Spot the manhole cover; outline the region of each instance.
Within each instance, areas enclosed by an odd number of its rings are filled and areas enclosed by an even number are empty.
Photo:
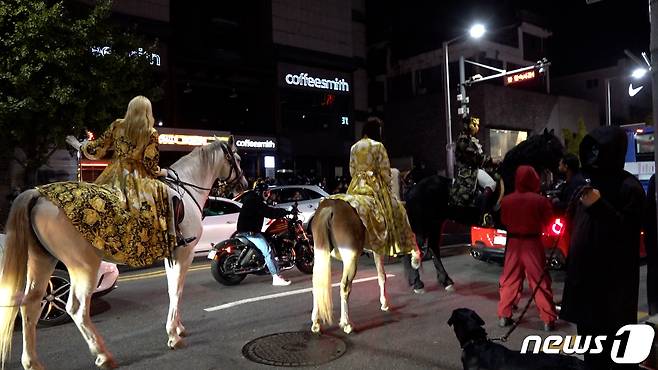
[[[244,346],[242,350],[243,355],[248,359],[255,362],[268,365],[293,367],[318,365],[329,362],[338,358],[344,354],[346,350],[346,345],[341,339],[325,335],[320,336],[314,335],[310,332],[289,332],[273,334],[261,337],[251,341]]]

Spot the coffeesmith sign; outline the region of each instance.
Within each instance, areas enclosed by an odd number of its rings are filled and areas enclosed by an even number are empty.
[[[318,89],[339,91],[346,92],[350,91],[349,83],[343,79],[336,78],[332,80],[322,78],[312,77],[307,73],[303,72],[297,75],[289,74],[285,75],[285,81],[287,85],[291,85],[300,86]]]
[[[267,137],[255,137],[235,136],[235,144],[238,149],[247,150],[276,150],[277,144],[275,138]]]
[[[351,74],[346,72],[283,63],[279,63],[279,86],[287,88],[292,88],[316,91],[319,92],[328,92],[342,94],[349,94],[351,91]]]

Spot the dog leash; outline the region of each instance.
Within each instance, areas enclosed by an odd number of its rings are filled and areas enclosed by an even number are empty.
[[[540,289],[541,283],[549,272],[549,266],[547,265],[544,269],[540,278],[536,285],[530,298],[526,304],[519,318],[515,321],[506,334],[501,337],[489,339],[492,341],[498,341],[505,343],[518,326],[526,314],[531,304],[534,300],[539,289]],[[571,197],[566,213],[567,218],[571,218],[575,201],[580,198],[584,191],[584,189],[590,186],[586,185],[580,187]],[[563,235],[566,227],[570,223],[566,222],[553,244],[551,252],[549,256],[549,261],[553,259],[557,246]]]

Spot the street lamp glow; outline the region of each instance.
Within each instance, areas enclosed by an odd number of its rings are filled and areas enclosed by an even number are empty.
[[[484,25],[480,24],[474,24],[470,29],[469,33],[472,38],[477,39],[481,38],[486,32],[486,29]]]
[[[632,73],[632,77],[636,79],[640,79],[644,77],[648,71],[647,70],[646,68],[636,68]]]

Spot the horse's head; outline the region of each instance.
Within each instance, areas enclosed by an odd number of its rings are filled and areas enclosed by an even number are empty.
[[[237,147],[233,135],[231,135],[227,143],[222,142],[217,139],[214,143],[219,143],[225,160],[221,162],[217,178],[218,177],[221,182],[225,183],[228,188],[234,188],[237,192],[247,188],[248,184],[245,178],[242,170],[240,166],[241,158],[237,152]]]
[[[545,129],[540,134],[531,136],[529,138],[510,150],[506,155],[502,164],[501,172],[504,178],[507,192],[512,192],[514,187],[513,178],[517,167],[521,165],[531,165],[542,177],[542,185],[549,186],[551,175],[556,175],[558,171],[559,162],[563,155],[564,148],[559,138],[554,134],[554,130],[549,130]]]

